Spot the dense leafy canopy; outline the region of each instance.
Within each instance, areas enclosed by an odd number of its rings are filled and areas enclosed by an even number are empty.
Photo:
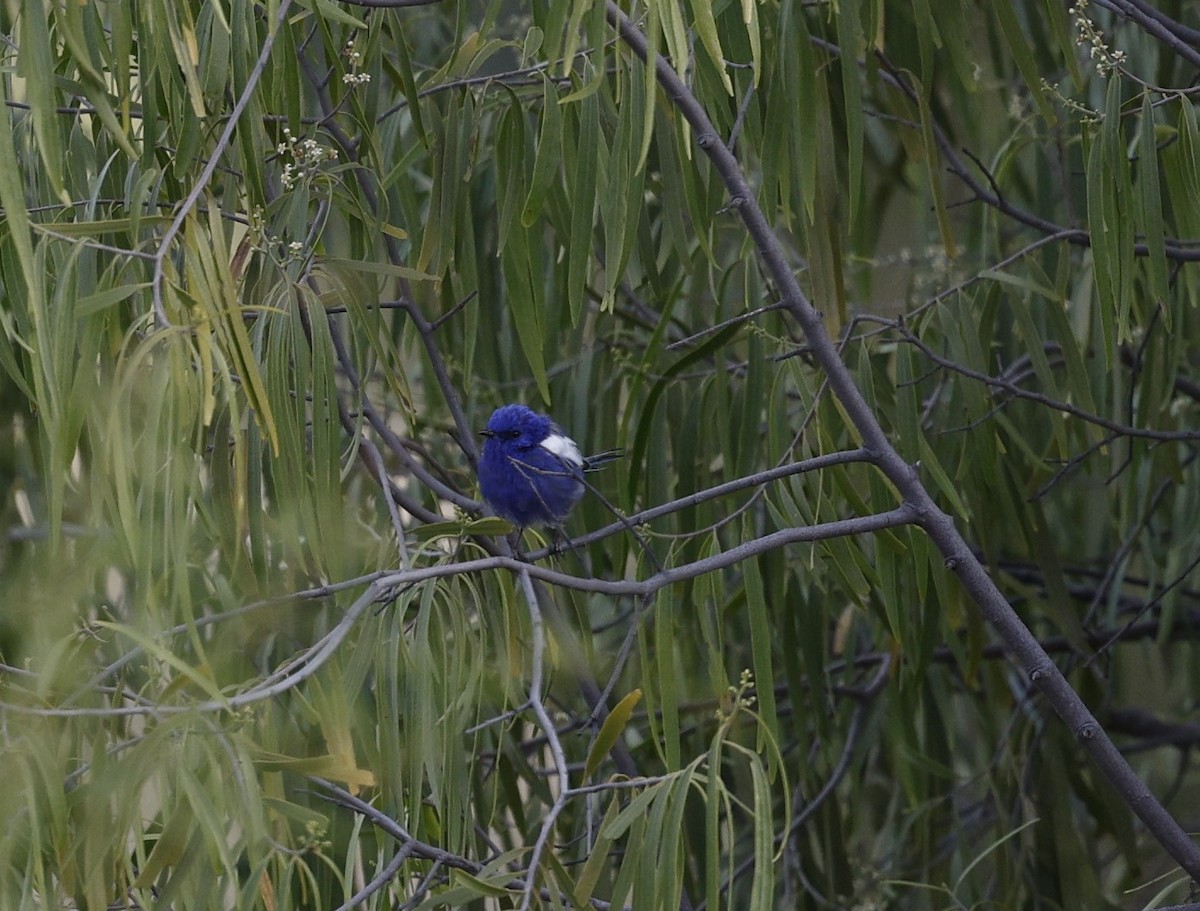
[[[937,0],[450,3],[212,0],[10,0],[0,7],[5,115],[0,141],[0,714],[0,897],[11,906],[491,908],[1128,908],[1187,901],[1198,849],[1166,824],[1200,829],[1197,731],[1200,516],[1200,132],[1192,98],[1200,56],[1200,15],[1179,0],[989,3]],[[533,529],[516,542],[477,500],[475,434],[495,406],[512,400],[550,412],[586,450],[625,448],[568,523],[573,548],[554,554]]]

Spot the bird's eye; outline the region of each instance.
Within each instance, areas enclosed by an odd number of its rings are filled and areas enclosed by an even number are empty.
[[[514,429],[510,429],[501,433],[500,435],[503,439],[510,440],[515,440],[520,436],[520,432]]]

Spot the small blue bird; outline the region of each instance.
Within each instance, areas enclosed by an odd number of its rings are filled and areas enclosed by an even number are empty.
[[[549,417],[520,404],[509,404],[494,410],[482,435],[486,438],[478,472],[482,495],[494,512],[520,528],[535,525],[559,527],[586,490],[583,473],[600,467],[621,455],[621,450],[609,450],[590,457],[582,456],[578,447]]]

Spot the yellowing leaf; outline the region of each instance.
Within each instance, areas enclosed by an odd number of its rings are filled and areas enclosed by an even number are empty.
[[[622,699],[614,708],[605,721],[589,753],[585,767],[584,780],[589,779],[612,748],[626,727],[634,709],[642,696],[642,689],[635,689]]]

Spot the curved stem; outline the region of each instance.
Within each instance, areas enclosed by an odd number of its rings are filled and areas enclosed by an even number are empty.
[[[532,634],[531,672],[529,686],[529,703],[546,737],[546,741],[554,761],[558,792],[542,824],[541,829],[532,849],[524,885],[521,909],[525,911],[530,907],[535,893],[538,868],[559,816],[566,805],[570,792],[570,782],[565,753],[556,728],[549,716],[542,695],[544,683],[544,664],[546,641],[545,629],[539,603],[528,571],[519,571],[518,576],[521,588],[529,610]]]

